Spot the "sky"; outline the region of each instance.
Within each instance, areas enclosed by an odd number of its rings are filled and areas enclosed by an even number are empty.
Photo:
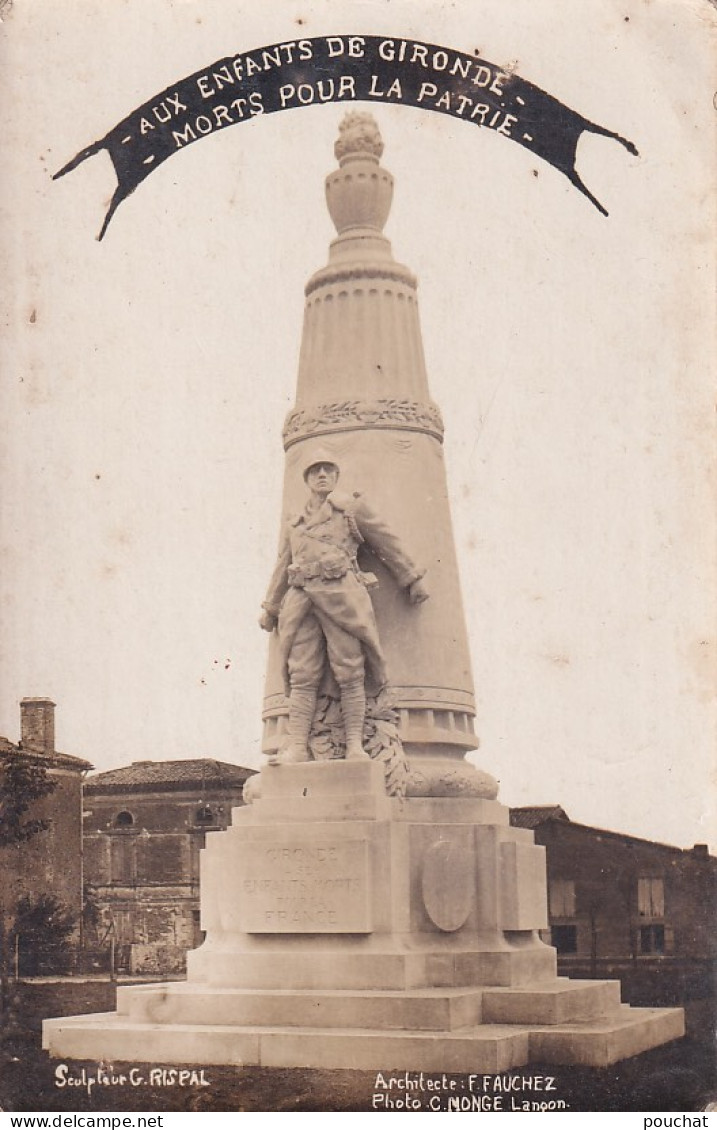
[[[473,52],[510,67],[573,109],[635,142],[639,157],[603,137],[584,136],[577,151],[580,174],[610,214],[606,219],[555,170],[501,137],[451,118],[405,106],[375,106],[396,191],[387,231],[397,259],[416,272],[430,387],[446,423],[445,452],[475,682],[480,749],[472,759],[499,779],[507,805],[560,803],[574,820],[683,846],[716,841],[714,765],[715,508],[714,489],[714,8],[705,0],[582,0],[578,22],[558,0],[461,0],[445,5],[397,0],[253,4],[215,0],[16,0],[0,27],[0,94],[2,366],[0,733],[18,739],[20,698],[49,695],[56,703],[57,746],[105,770],[137,760],[208,757],[258,767],[266,640],[256,621],[276,550],[283,476],[282,421],[293,403],[306,279],[325,262],[333,229],[322,197],[343,107],[328,104],[282,113],[213,135],[167,161],[120,207],[103,242],[95,240],[116,182],[108,156],[99,154],[56,183],[51,174],[153,94],[225,55],[303,36],[360,33],[419,39]]]

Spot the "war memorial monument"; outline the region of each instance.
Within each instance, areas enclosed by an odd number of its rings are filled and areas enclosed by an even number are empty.
[[[683,1035],[682,1010],[622,1006],[619,982],[558,979],[555,950],[540,938],[548,923],[544,849],[534,844],[532,831],[511,827],[494,779],[464,759],[477,745],[472,679],[445,477],[441,413],[430,397],[419,324],[415,276],[397,261],[383,231],[392,203],[393,178],[379,163],[384,146],[371,115],[351,112],[342,122],[335,150],[339,165],[326,179],[326,201],[337,232],[327,262],[308,282],[295,406],[283,426],[286,460],[281,548],[261,614],[261,625],[270,635],[263,742],[267,763],[249,785],[246,807],[235,810],[232,828],[209,835],[201,862],[201,918],[206,941],[188,956],[187,981],[119,987],[116,1013],[46,1020],[44,1045],[55,1057],[120,1061],[496,1073],[531,1063],[604,1066]]]

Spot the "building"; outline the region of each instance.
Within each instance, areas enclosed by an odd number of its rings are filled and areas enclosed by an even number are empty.
[[[717,932],[715,926],[717,883],[717,860],[702,843],[683,849],[573,822],[560,806],[511,808],[511,824],[533,830],[536,842],[546,847],[549,896],[550,940],[558,952],[559,973],[573,977],[616,977],[622,981],[624,1001],[639,1005],[684,1005],[689,1029],[696,1030],[706,1023],[713,1009],[717,963]]]
[[[201,940],[199,917],[199,854],[208,832],[226,828],[231,822],[231,809],[242,804],[242,788],[254,770],[209,759],[172,761],[140,761],[119,769],[92,775],[84,788],[84,835],[85,875],[98,911],[94,942],[98,945],[114,944],[117,965],[133,972],[176,972],[184,970],[186,950],[196,947]]]
[[[0,736],[0,767],[13,758],[23,758],[28,763],[44,768],[54,785],[53,792],[32,803],[23,819],[45,821],[46,827],[22,843],[11,844],[1,849],[0,896],[6,915],[6,925],[10,925],[19,898],[26,897],[34,901],[44,896],[51,896],[75,917],[79,934],[83,903],[82,846],[82,779],[92,765],[86,760],[57,751],[55,747],[55,705],[49,698],[25,698],[20,702],[21,734],[19,744]]]

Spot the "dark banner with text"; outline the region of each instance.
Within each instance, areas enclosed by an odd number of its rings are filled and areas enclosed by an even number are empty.
[[[615,139],[637,156],[634,144],[612,131],[589,121],[531,83],[477,56],[411,40],[353,35],[319,37],[286,42],[227,57],[167,88],[126,117],[102,138],[82,150],[54,176],[59,178],[102,149],[108,151],[119,179],[99,236],[101,240],[118,205],[170,156],[212,133],[265,114],[327,102],[381,102],[407,105],[450,115],[510,138],[559,170],[606,216],[607,212],[580,179],[575,166],[578,141],[585,131]]]

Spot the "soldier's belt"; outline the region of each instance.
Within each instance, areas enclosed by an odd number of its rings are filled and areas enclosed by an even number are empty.
[[[302,588],[308,581],[315,579],[328,580],[340,579],[349,571],[349,562],[342,560],[330,559],[316,562],[311,562],[301,565],[290,565],[288,569],[288,578],[290,586]]]

